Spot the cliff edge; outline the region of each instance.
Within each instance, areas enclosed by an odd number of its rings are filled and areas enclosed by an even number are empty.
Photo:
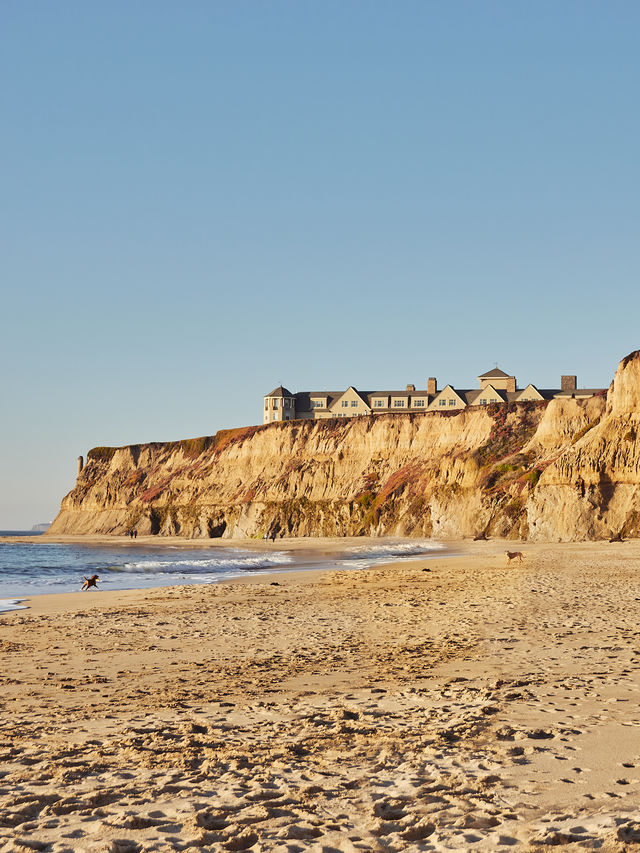
[[[440,537],[501,536],[514,539],[575,540],[640,536],[640,460],[637,437],[640,415],[640,354],[637,350],[621,362],[606,396],[472,407],[455,413],[394,414],[360,418],[286,422],[222,431],[213,436],[175,442],[92,449],[72,491],[65,498],[48,534],[125,534],[135,528],[140,534],[179,535],[192,538],[219,537],[389,535]]]

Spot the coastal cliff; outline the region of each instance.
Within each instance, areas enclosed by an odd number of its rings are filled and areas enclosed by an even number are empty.
[[[640,354],[639,350],[621,361],[607,396],[473,407],[454,413],[395,414],[347,419],[294,421],[222,431],[213,436],[175,442],[92,449],[72,491],[65,498],[48,534],[125,534],[134,528],[141,534],[178,535],[193,538],[218,537],[390,535],[438,537],[501,536],[514,539],[571,540],[640,536],[640,455],[637,437],[640,418]]]

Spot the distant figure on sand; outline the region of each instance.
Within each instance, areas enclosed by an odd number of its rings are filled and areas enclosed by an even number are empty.
[[[99,577],[96,573],[89,578],[83,576],[84,582],[82,586],[81,591],[87,590],[92,587],[98,590],[97,584],[99,580]]]
[[[517,560],[521,563],[523,558],[523,553],[519,551],[513,551],[505,551],[507,559],[507,563],[509,563],[513,560]]]

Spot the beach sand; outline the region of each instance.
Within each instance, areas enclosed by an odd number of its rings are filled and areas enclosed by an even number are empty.
[[[414,561],[367,570],[279,574],[215,585],[33,597],[27,610],[0,614],[0,851],[173,851],[177,850],[342,851],[598,849],[605,852],[640,849],[640,543],[518,544],[525,561],[507,566],[504,551],[514,543],[491,541],[461,544],[465,556]]]

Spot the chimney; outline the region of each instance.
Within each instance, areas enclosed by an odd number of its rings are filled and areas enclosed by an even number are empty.
[[[506,379],[506,392],[516,392],[516,381],[515,377],[511,376]]]
[[[577,388],[577,376],[573,375],[561,375],[561,391],[575,391]]]
[[[406,392],[415,392],[415,385],[413,384],[407,384],[406,387]]]
[[[437,381],[435,377],[429,377],[427,384],[427,391],[428,395],[433,396],[437,395]]]

